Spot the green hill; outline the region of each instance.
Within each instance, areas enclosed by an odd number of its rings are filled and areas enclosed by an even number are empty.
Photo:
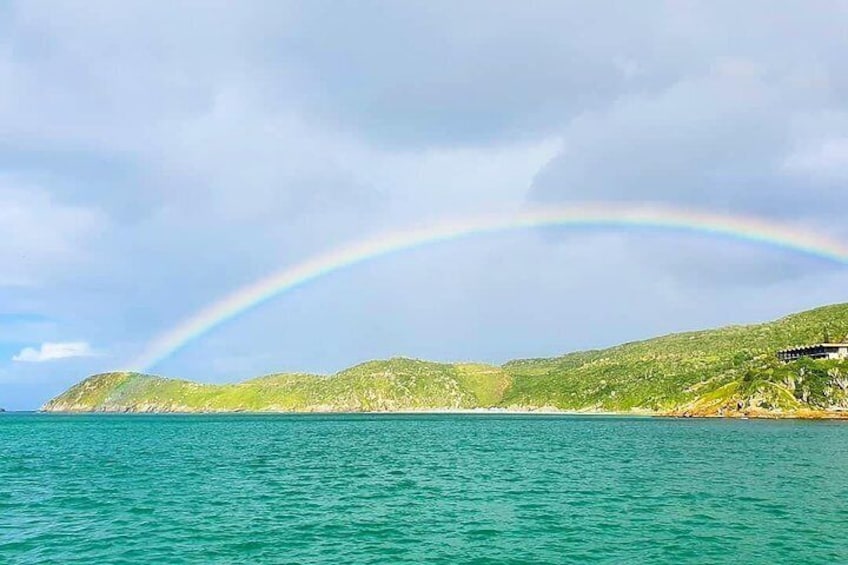
[[[559,410],[594,412],[627,412],[703,416],[838,416],[848,409],[848,362],[802,360],[788,364],[778,363],[774,352],[789,346],[821,342],[826,335],[838,340],[848,334],[848,303],[811,310],[768,323],[670,335],[600,350],[573,353],[554,358],[516,360],[499,367],[480,364],[447,364],[400,358],[364,363],[330,376],[302,374],[273,374],[236,384],[214,385],[133,373],[108,373],[89,377],[42,407],[47,411],[191,412],[206,411],[395,411],[480,409]]]

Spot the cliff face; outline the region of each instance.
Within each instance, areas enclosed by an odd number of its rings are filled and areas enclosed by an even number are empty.
[[[490,408],[532,410],[607,411],[700,416],[803,417],[839,417],[848,410],[848,362],[801,360],[784,366],[775,359],[774,351],[790,346],[821,341],[823,334],[844,335],[848,332],[848,305],[836,305],[801,313],[769,323],[671,335],[601,350],[575,353],[556,358],[516,360],[499,367],[476,364],[445,364],[406,359],[367,362],[331,376],[300,374],[274,374],[237,384],[211,385],[134,373],[106,373],[88,378],[43,406],[45,411],[176,412],[257,411],[393,411]]]

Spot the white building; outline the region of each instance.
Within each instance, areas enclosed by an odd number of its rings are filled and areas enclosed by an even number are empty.
[[[838,360],[843,359],[848,359],[848,343],[839,343],[835,344],[820,344],[805,346],[801,346],[782,350],[777,353],[778,358],[784,362],[789,362],[804,357],[816,359],[833,359]]]

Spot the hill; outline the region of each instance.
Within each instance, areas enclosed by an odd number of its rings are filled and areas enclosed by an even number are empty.
[[[400,358],[385,361],[371,361],[342,371],[332,376],[301,374],[273,374],[235,384],[212,385],[136,373],[109,373],[92,376],[46,404],[42,409],[49,411],[186,412],[205,411],[324,411],[349,412],[442,409],[464,409],[496,405],[509,383],[508,374],[496,367],[472,364],[445,364]]]
[[[776,361],[776,350],[795,345],[821,342],[824,336],[848,336],[848,303],[799,313],[768,323],[675,334],[600,350],[573,353],[553,358],[515,360],[498,367],[480,364],[448,364],[401,358],[363,363],[330,376],[303,374],[273,374],[235,384],[215,385],[134,373],[106,373],[88,378],[43,406],[44,411],[190,412],[243,411],[312,411],[341,412],[479,409],[558,410],[589,412],[618,412],[702,416],[803,417],[837,417],[848,412],[848,362],[800,360],[786,365]]]

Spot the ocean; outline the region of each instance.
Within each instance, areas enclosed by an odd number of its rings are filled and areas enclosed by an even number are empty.
[[[0,563],[281,563],[314,564],[375,563],[848,563],[848,422],[706,420],[481,414],[393,415],[71,415],[0,413]]]

